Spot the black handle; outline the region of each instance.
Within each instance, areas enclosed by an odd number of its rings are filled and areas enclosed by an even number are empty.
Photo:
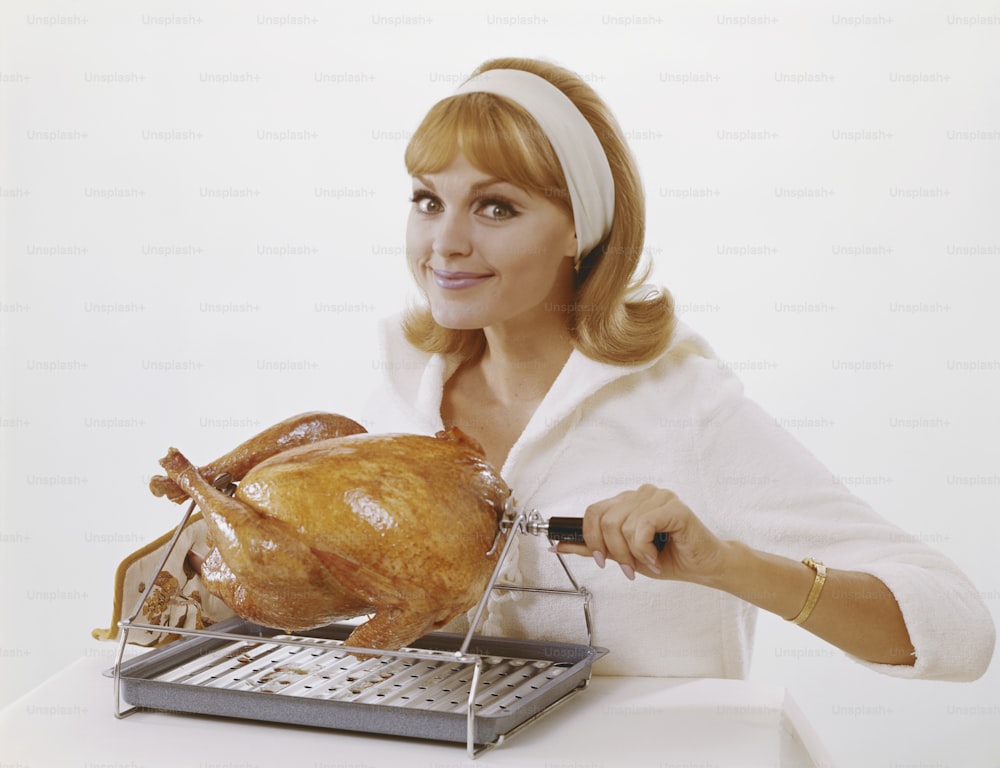
[[[565,541],[575,543],[584,543],[582,531],[583,518],[573,517],[551,517],[548,521],[547,535],[549,539],[557,541]],[[669,534],[665,532],[657,532],[653,541],[658,551],[662,551],[669,540]]]

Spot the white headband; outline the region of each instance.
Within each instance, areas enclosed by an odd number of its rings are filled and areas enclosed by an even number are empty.
[[[562,166],[570,196],[578,245],[577,263],[603,240],[610,230],[614,211],[614,183],[608,159],[593,128],[572,101],[558,88],[545,79],[526,71],[510,69],[495,69],[486,71],[466,81],[456,90],[455,95],[476,92],[491,93],[508,98],[526,110],[535,120],[551,144]]]

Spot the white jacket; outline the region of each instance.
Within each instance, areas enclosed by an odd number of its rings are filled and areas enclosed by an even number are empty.
[[[811,555],[831,567],[866,572],[882,580],[898,600],[916,653],[915,666],[861,663],[893,676],[967,681],[982,676],[991,658],[996,634],[991,617],[976,589],[950,559],[880,517],[821,465],[802,445],[745,395],[740,380],[716,358],[705,340],[679,322],[667,351],[653,362],[630,366],[600,363],[574,351],[511,451],[501,472],[520,505],[550,516],[581,516],[588,505],[645,483],[671,489],[721,538],[737,539],[757,549],[797,559]],[[595,674],[660,676],[745,677],[750,662],[757,608],[728,594],[696,585],[638,577],[630,583],[612,563],[603,571],[589,558],[566,557],[576,579],[593,594],[594,644],[611,650],[595,667]],[[443,428],[440,411],[444,383],[454,370],[454,362],[418,351],[405,340],[395,317],[381,326],[383,386],[375,395],[362,419],[370,431],[432,434]],[[585,643],[582,601],[577,597],[496,591],[480,631],[485,634]],[[505,563],[502,580],[531,586],[570,586],[545,537],[520,535]]]

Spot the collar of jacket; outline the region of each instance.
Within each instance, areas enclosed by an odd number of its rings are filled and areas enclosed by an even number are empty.
[[[417,349],[407,342],[400,329],[399,316],[383,322],[382,339],[385,354],[384,363],[392,389],[401,400],[418,414],[421,420],[427,424],[429,433],[443,428],[440,413],[444,385],[458,366],[458,362],[439,354],[427,353]],[[574,349],[517,442],[529,442],[540,432],[547,431],[573,414],[584,401],[613,382],[656,365],[663,356],[639,364],[625,365],[606,363],[594,360]]]

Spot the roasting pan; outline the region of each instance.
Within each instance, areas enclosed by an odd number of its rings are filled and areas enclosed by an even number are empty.
[[[195,508],[193,501],[177,528],[157,570],[130,617],[119,622],[121,632],[114,666],[106,673],[114,679],[114,715],[120,719],[141,709],[219,716],[422,739],[465,743],[470,759],[497,745],[589,686],[593,665],[608,649],[593,646],[589,592],[577,583],[564,559],[557,555],[572,588],[532,587],[497,583],[501,567],[517,534],[546,532],[538,512],[509,508],[502,527],[508,535],[488,585],[465,634],[434,632],[397,651],[350,647],[343,642],[356,625],[344,622],[291,636],[235,617],[206,629],[170,628],[182,638],[124,663],[124,655],[130,630],[162,631],[162,627],[137,622],[145,600]],[[489,598],[496,589],[580,597],[587,629],[587,644],[554,643],[474,634]],[[352,651],[371,656],[359,660]]]
[[[507,638],[472,636],[473,654],[459,652],[465,635],[432,632],[400,652],[360,661],[343,649],[343,641],[355,626],[338,623],[300,635],[284,635],[236,618],[216,626],[216,631],[183,639],[124,663],[118,672],[122,696],[132,705],[151,709],[231,717],[416,738],[466,743],[471,736],[474,747],[494,745],[588,684],[591,664],[606,650],[585,645],[541,643]]]

